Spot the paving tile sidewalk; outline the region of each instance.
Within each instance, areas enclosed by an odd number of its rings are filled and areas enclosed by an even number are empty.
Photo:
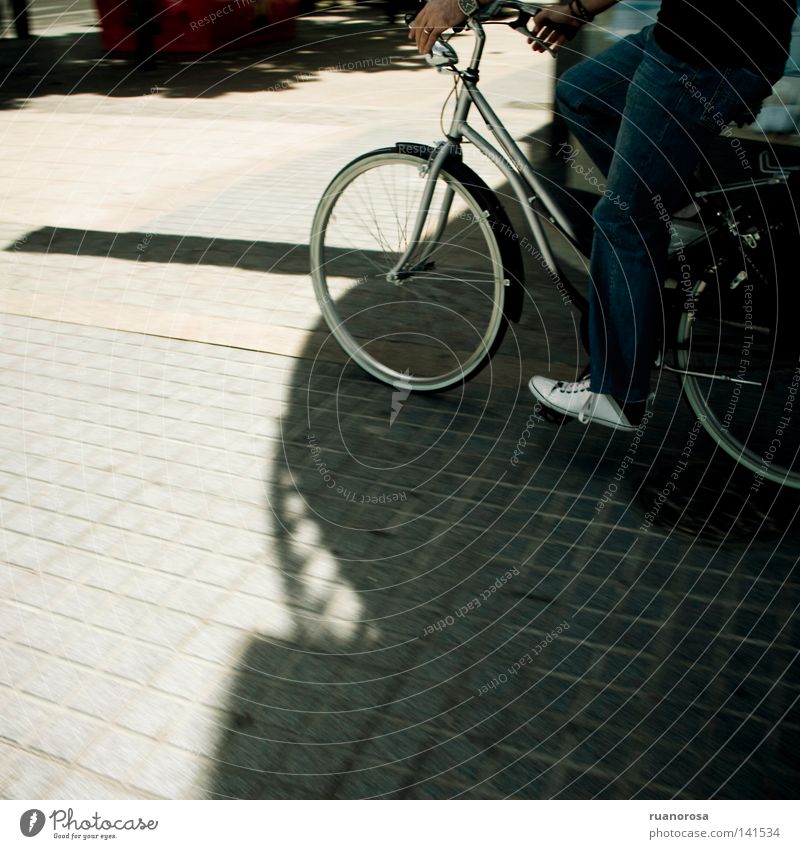
[[[225,59],[196,70],[167,65],[145,77],[128,79],[113,62],[87,81],[65,64],[66,88],[3,111],[0,279],[0,553],[0,795],[7,798],[559,797],[790,797],[796,794],[798,667],[796,498],[766,488],[756,501],[742,498],[742,477],[700,437],[694,461],[658,524],[644,532],[642,521],[674,467],[694,421],[666,386],[631,469],[608,497],[630,441],[589,430],[536,423],[519,466],[509,462],[534,405],[513,381],[475,381],[460,394],[408,399],[390,428],[391,394],[340,362],[321,325],[306,273],[309,220],[324,184],[355,153],[401,138],[434,139],[446,81],[416,64],[398,35],[352,11],[312,20],[296,51],[222,70]],[[530,59],[513,33],[500,37],[484,86],[520,138],[546,126],[552,66]],[[572,320],[533,267],[530,282],[533,301],[516,333],[523,362],[507,357],[522,374],[543,363],[568,373],[576,352]],[[337,57],[399,57],[381,71],[323,72]],[[312,459],[309,430],[344,494],[327,487]]]

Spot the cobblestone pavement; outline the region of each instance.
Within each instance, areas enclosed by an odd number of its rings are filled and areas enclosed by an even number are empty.
[[[506,340],[495,372],[447,395],[404,399],[392,423],[393,394],[344,363],[321,326],[307,274],[309,219],[324,185],[342,164],[366,149],[401,139],[433,140],[447,80],[424,71],[397,34],[353,11],[308,19],[289,54],[236,53],[199,65],[166,63],[142,76],[111,60],[87,76],[84,57],[98,53],[95,34],[53,34],[71,45],[28,100],[31,78],[17,73],[3,91],[0,236],[0,526],[0,794],[7,798],[368,797],[590,798],[793,797],[796,793],[798,666],[796,497],[767,488],[748,498],[748,480],[715,453],[666,378],[660,383],[656,414],[634,440],[572,425],[560,428],[541,420],[524,386],[533,367],[570,375],[579,357],[573,316],[532,264],[526,315]],[[512,33],[497,36],[484,87],[516,135],[530,138],[549,121],[550,64],[529,59]],[[696,446],[675,493],[662,505],[658,498],[689,441]],[[341,61],[392,60],[353,72],[319,70]]]

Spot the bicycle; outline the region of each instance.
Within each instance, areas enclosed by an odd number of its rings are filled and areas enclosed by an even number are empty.
[[[479,89],[479,71],[488,24],[506,25],[535,41],[527,25],[542,7],[518,0],[500,0],[479,10],[465,25],[475,38],[468,67],[459,67],[459,57],[447,38],[441,36],[426,60],[440,72],[453,74],[456,97],[452,120],[443,140],[435,145],[402,142],[361,155],[339,171],[325,191],[315,213],[310,242],[311,272],[316,297],[330,332],[348,356],[368,374],[399,391],[436,392],[456,387],[480,373],[499,349],[509,323],[520,321],[525,293],[520,245],[526,245],[564,295],[585,318],[588,303],[563,270],[545,232],[548,224],[582,257],[590,254],[590,241],[580,227],[592,210],[581,207],[582,223],[564,192],[558,195],[543,175],[535,171]],[[774,245],[783,223],[757,215],[765,203],[759,192],[788,185],[789,175],[779,168],[765,178],[692,191],[692,210],[671,222],[671,269],[662,289],[664,316],[657,367],[676,374],[694,415],[720,448],[754,474],[755,490],[766,480],[800,490],[800,427],[790,428],[800,415],[800,335],[792,329],[778,285],[763,270],[763,252]],[[497,195],[463,160],[462,145],[469,142],[496,166],[506,180],[534,241],[519,237]],[[497,143],[497,148],[466,121],[473,104]],[[747,189],[749,201],[737,202]]]

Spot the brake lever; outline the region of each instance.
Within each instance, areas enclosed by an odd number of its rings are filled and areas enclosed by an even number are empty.
[[[519,11],[517,19],[508,24],[512,29],[525,30],[526,32],[530,32],[527,28],[528,24],[532,18],[532,16],[526,12]]]
[[[523,35],[532,42],[540,45],[544,50],[552,55],[555,55],[551,46],[541,38],[537,36],[528,29],[528,24],[533,18],[533,16],[523,11],[519,11],[519,15],[517,19],[508,23],[509,27]]]

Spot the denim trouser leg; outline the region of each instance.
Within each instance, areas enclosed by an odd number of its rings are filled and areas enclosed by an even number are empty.
[[[658,327],[661,284],[664,278],[671,222],[663,217],[679,208],[686,199],[687,181],[702,157],[706,145],[733,119],[766,96],[771,88],[768,81],[747,70],[702,68],[689,65],[660,50],[649,27],[597,56],[578,65],[565,74],[558,86],[559,105],[571,129],[601,170],[607,174],[607,189],[594,212],[595,230],[591,259],[590,314],[591,391],[612,395],[622,401],[641,401],[647,397]]]
[[[603,175],[608,175],[630,83],[644,56],[645,40],[642,32],[624,39],[605,51],[574,66],[559,78],[556,90],[556,98],[559,109],[574,135]]]

